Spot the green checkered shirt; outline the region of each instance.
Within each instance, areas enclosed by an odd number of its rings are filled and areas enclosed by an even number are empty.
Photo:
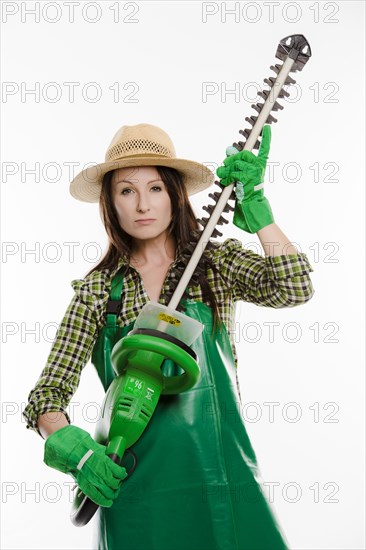
[[[28,403],[23,413],[27,423],[27,427],[38,432],[37,423],[38,417],[46,412],[57,411],[63,412],[70,423],[66,408],[77,389],[82,370],[89,360],[100,330],[105,323],[105,311],[111,287],[111,281],[118,270],[127,262],[121,257],[115,269],[109,270],[95,271],[83,279],[72,280],[71,284],[75,292],[60,325],[51,349],[46,365],[28,398]],[[220,316],[229,334],[236,364],[237,360],[232,333],[232,326],[235,321],[235,303],[241,300],[263,306],[276,308],[291,307],[307,302],[314,293],[309,273],[313,270],[305,253],[264,257],[244,248],[241,242],[235,239],[228,239],[223,242],[212,241],[214,246],[205,253],[218,270],[207,269],[207,280],[215,295],[219,308]],[[116,324],[126,326],[134,322],[142,308],[149,300],[140,275],[133,267],[129,266],[123,284],[121,310]],[[162,288],[162,295],[167,292],[174,268],[181,258],[179,248],[175,260],[171,265]],[[202,292],[200,286],[189,286],[187,290],[192,300],[202,302]],[[160,303],[164,303],[164,299],[160,298]]]

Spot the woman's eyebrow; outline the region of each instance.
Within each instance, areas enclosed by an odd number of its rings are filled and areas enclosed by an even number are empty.
[[[116,185],[120,183],[126,183],[134,185],[133,181],[122,179],[124,180],[118,180],[120,181],[116,182]],[[160,178],[158,179],[151,180],[147,182],[145,183],[148,184],[153,183],[158,181],[162,182],[163,181]]]

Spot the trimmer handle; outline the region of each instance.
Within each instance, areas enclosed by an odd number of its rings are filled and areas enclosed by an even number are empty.
[[[200,372],[196,355],[187,345],[172,336],[157,330],[149,329],[138,329],[123,338],[115,344],[111,354],[111,360],[115,371],[119,376],[123,373],[127,365],[138,364],[139,368],[151,374],[155,373],[157,377],[161,377],[162,381],[162,389],[161,394],[169,395],[180,393],[189,389],[197,382]],[[184,372],[184,374],[166,377],[161,371],[161,366],[164,359],[170,359],[178,365]]]

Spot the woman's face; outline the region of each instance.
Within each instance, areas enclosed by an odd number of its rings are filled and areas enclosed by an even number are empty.
[[[155,167],[133,167],[129,168],[121,168],[113,171],[111,193],[121,227],[127,233],[134,238],[143,240],[155,238],[166,232],[171,221],[172,214],[171,207],[171,201],[165,185]]]

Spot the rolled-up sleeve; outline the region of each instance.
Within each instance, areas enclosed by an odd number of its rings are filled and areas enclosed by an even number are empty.
[[[35,386],[28,395],[28,403],[23,412],[27,429],[32,429],[39,433],[37,422],[39,416],[48,412],[63,412],[70,424],[70,419],[65,409],[78,388],[81,372],[89,359],[98,334],[100,319],[100,312],[103,308],[106,298],[103,293],[96,293],[91,290],[91,283],[84,280],[73,280],[71,284],[75,292],[59,327],[45,366]]]
[[[215,252],[216,259],[215,263],[219,266],[221,277],[225,280],[234,301],[241,300],[263,306],[276,308],[293,307],[304,303],[310,300],[314,293],[313,286],[309,275],[313,270],[305,253],[274,256],[261,256],[248,249],[244,249],[241,242],[235,239],[228,239]]]

